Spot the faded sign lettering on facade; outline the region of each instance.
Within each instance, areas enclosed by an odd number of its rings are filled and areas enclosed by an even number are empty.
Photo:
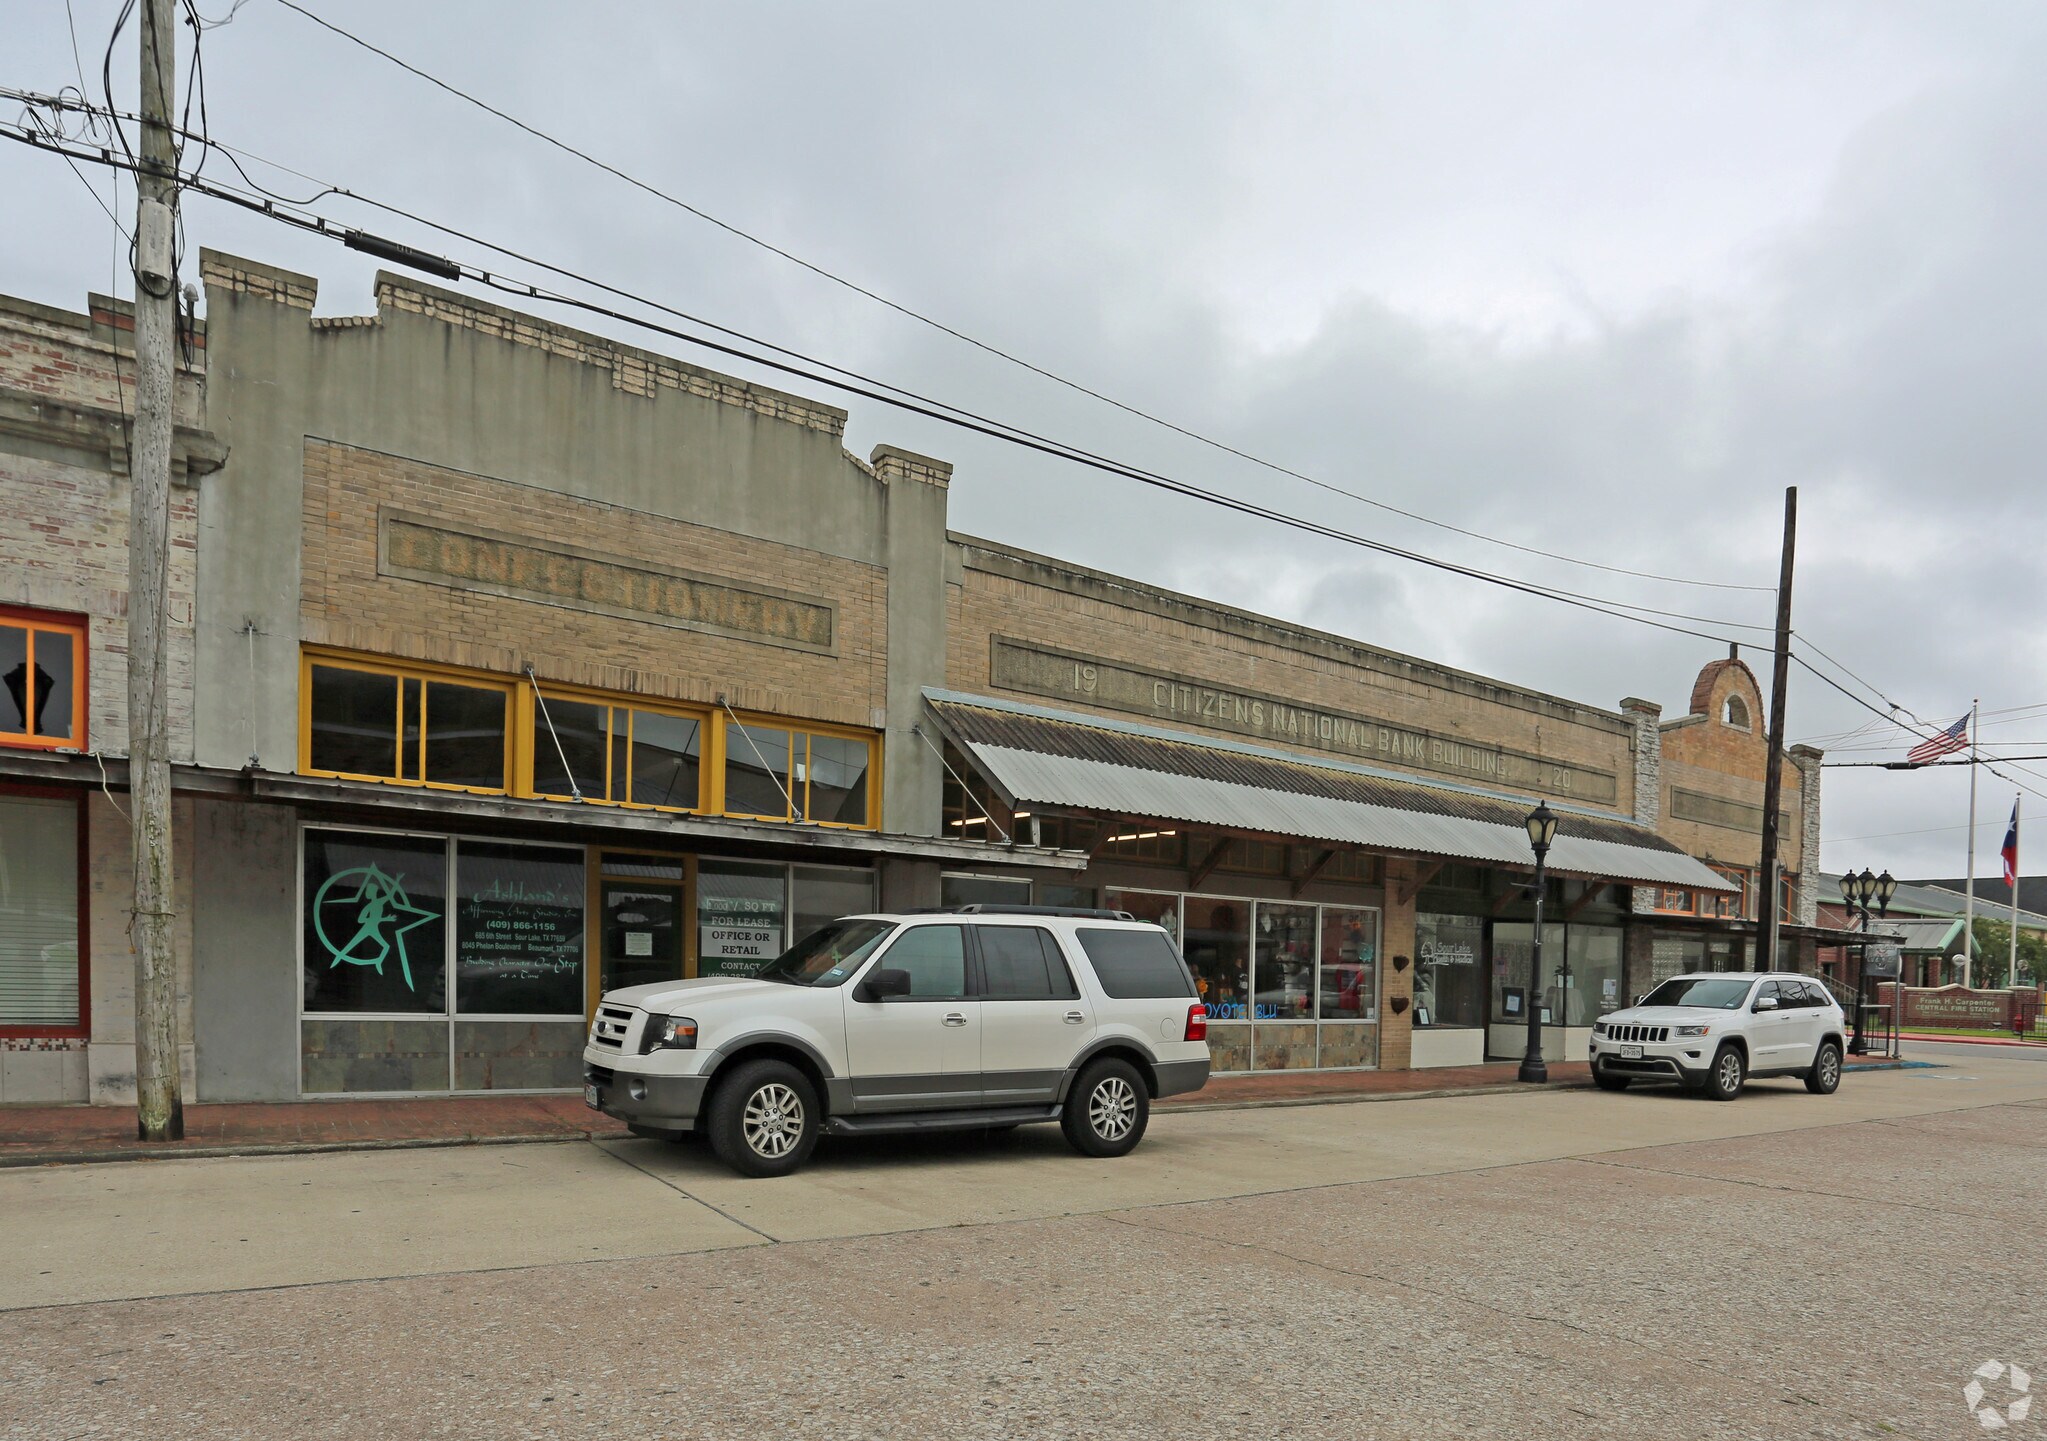
[[[1598,803],[1611,803],[1618,799],[1618,782],[1614,774],[1296,702],[1293,698],[1211,686],[1102,659],[1070,655],[998,637],[992,641],[991,683],[999,688],[1122,711],[1158,721],[1205,726],[1287,746],[1308,746],[1354,758],[1430,771],[1465,779]]]
[[[628,564],[561,545],[481,531],[460,531],[387,510],[380,517],[379,573],[519,598],[825,653],[834,648],[835,612],[830,602],[643,563]]]

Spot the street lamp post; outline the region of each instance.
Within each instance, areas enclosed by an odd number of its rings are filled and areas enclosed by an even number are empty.
[[[1877,916],[1885,916],[1897,883],[1887,869],[1880,877],[1866,868],[1858,875],[1851,871],[1842,877],[1843,896],[1852,911],[1858,913],[1860,930],[1866,934],[1871,926],[1873,901]],[[1853,1035],[1849,1048],[1851,1054],[1860,1055],[1868,1053],[1864,1027],[1867,942],[1858,951],[1856,995],[1856,1014],[1853,1021]]]
[[[1535,858],[1533,942],[1527,1004],[1527,1037],[1525,1053],[1518,1072],[1518,1080],[1528,1083],[1546,1083],[1548,1076],[1542,1052],[1541,1025],[1541,993],[1544,897],[1546,888],[1546,856],[1556,832],[1557,819],[1544,802],[1539,802],[1537,808],[1525,818],[1525,825]]]

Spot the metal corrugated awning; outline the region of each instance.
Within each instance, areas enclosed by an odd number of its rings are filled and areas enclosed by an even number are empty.
[[[1532,861],[1523,819],[1535,800],[1452,783],[1437,783],[1366,766],[1309,759],[1266,748],[987,697],[927,689],[924,696],[939,728],[1006,799],[1016,806],[1055,808],[1253,832],[1463,861],[1525,867]],[[1645,826],[1614,815],[1551,803],[1560,821],[1548,864],[1554,871],[1609,881],[1732,892],[1734,885]]]

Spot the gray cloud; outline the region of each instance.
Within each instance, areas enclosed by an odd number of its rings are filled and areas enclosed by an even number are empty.
[[[493,7],[487,28],[468,10],[331,0],[314,8],[549,129],[829,266],[1092,385],[1352,489],[1516,541],[1644,569],[1769,584],[1782,486],[1802,487],[1799,629],[1902,701],[1945,724],[1977,693],[1996,708],[2047,699],[2038,545],[2047,364],[2047,186],[2041,185],[2047,14],[2027,5],[1412,7],[1047,6]],[[1767,595],[1663,587],[1559,565],[1414,525],[1229,459],[960,348],[514,133],[262,0],[205,38],[215,131],[256,151],[705,314],[1187,479],[1460,561],[1720,620],[1767,622]],[[855,402],[852,445],[889,439],[956,460],[955,525],[1605,705],[1641,693],[1676,708],[1718,646],[1496,591],[1114,482]],[[113,229],[57,161],[0,152],[16,222],[0,235],[0,287],[60,304],[109,285]],[[1966,776],[1830,772],[1828,863],[1959,870]],[[320,274],[325,312],[365,309],[371,264],[251,218],[195,203],[191,238]],[[61,8],[14,17],[6,81],[43,89],[77,81]],[[1848,733],[1873,718],[1797,672],[1793,735]],[[115,5],[75,0],[91,79]],[[1993,851],[2011,793],[1987,781],[1981,851]],[[382,217],[374,226],[439,251],[472,252]]]

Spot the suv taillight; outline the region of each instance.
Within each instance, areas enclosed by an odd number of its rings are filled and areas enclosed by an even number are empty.
[[[1204,1003],[1196,1002],[1189,1006],[1186,1020],[1183,1040],[1189,1042],[1206,1040],[1206,1009]]]

